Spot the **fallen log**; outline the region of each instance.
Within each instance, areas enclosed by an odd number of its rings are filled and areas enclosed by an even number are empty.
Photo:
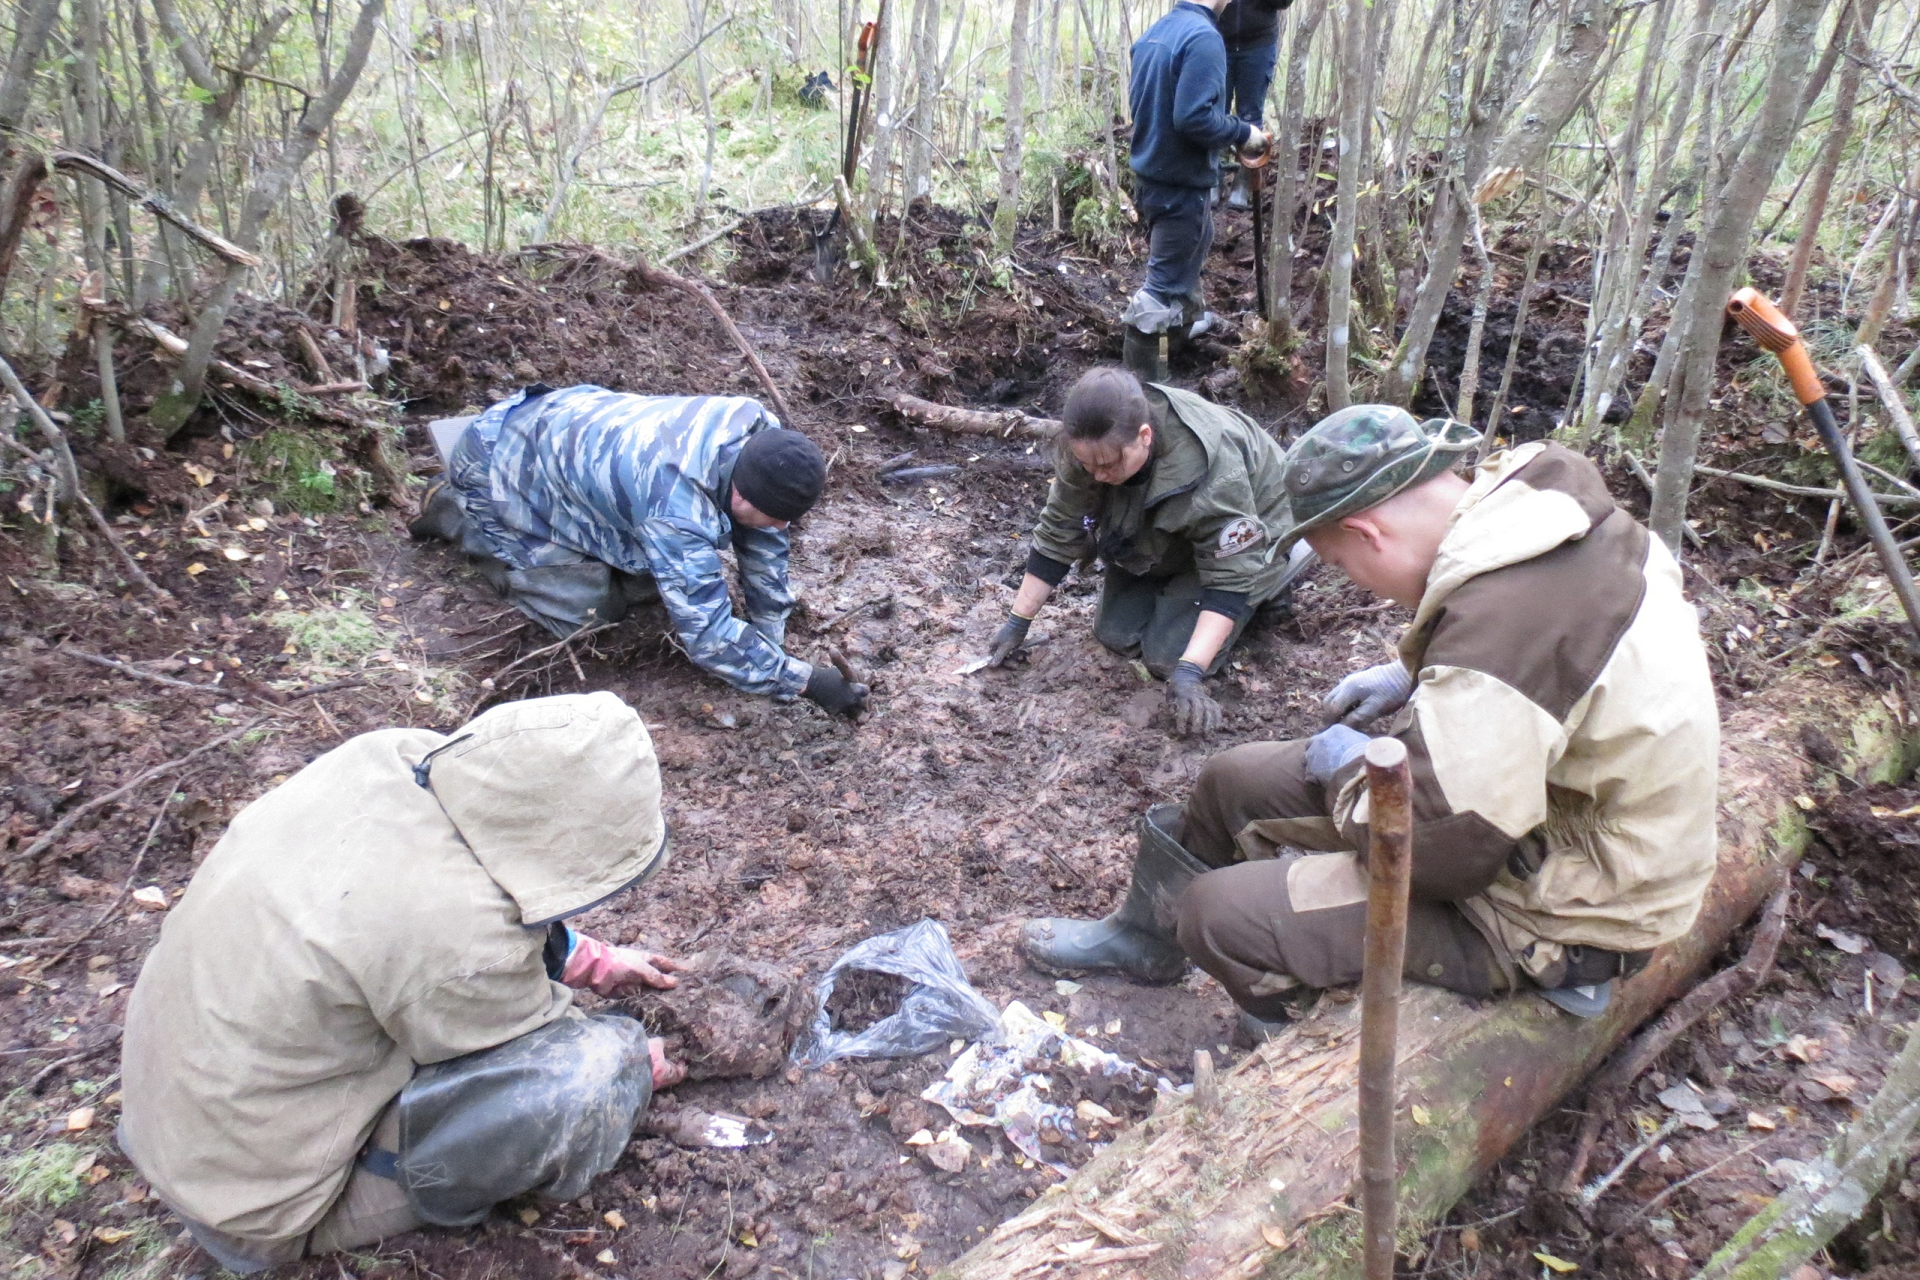
[[[991,435],[1005,438],[1017,435],[1040,439],[1051,439],[1062,424],[1057,420],[1036,417],[1015,409],[993,411],[973,410],[940,404],[903,393],[896,393],[888,399],[897,412],[919,424],[957,433]]]
[[[1830,784],[1797,748],[1806,727],[1841,743],[1848,775],[1879,780],[1896,775],[1904,757],[1899,718],[1875,701],[1855,710],[1841,685],[1810,673],[1795,676],[1736,708],[1723,727],[1718,870],[1698,922],[1686,937],[1660,950],[1646,971],[1621,985],[1606,1016],[1575,1021],[1535,995],[1477,1003],[1431,987],[1409,987],[1400,1020],[1396,1141],[1400,1160],[1399,1211],[1404,1237],[1437,1220],[1533,1124],[1545,1115],[1641,1023],[1686,989],[1738,927],[1773,893],[1807,840],[1804,816],[1794,799]],[[938,1275],[954,1280],[1031,1275],[1086,1252],[1085,1210],[1163,1245],[1152,1269],[1157,1276],[1358,1277],[1361,1269],[1361,1218],[1353,1207],[1359,1172],[1357,1109],[1358,1005],[1335,992],[1310,1016],[1250,1055],[1220,1081],[1221,1106],[1210,1116],[1189,1105],[1164,1107]]]

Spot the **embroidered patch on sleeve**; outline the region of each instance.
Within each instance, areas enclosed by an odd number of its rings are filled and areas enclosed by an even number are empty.
[[[1238,554],[1264,541],[1266,537],[1264,526],[1258,521],[1250,517],[1242,517],[1231,522],[1221,530],[1218,541],[1217,558],[1227,558]]]

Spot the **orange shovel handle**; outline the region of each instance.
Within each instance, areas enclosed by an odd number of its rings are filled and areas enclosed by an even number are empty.
[[[1733,294],[1727,305],[1727,314],[1761,346],[1778,357],[1801,404],[1810,405],[1825,398],[1825,389],[1794,324],[1769,300],[1753,287],[1744,287]]]

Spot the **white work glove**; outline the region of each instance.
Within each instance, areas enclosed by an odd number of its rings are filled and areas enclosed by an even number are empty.
[[[1324,787],[1330,785],[1334,776],[1340,769],[1363,753],[1370,740],[1369,736],[1344,725],[1336,724],[1324,730],[1309,740],[1306,752],[1306,768],[1309,776]]]
[[[1411,696],[1413,679],[1403,662],[1395,660],[1364,669],[1344,677],[1322,700],[1329,722],[1356,727],[1399,710]]]

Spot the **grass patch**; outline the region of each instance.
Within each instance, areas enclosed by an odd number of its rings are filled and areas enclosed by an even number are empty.
[[[385,640],[378,626],[363,608],[361,594],[344,591],[335,607],[318,607],[310,611],[282,610],[269,615],[268,622],[287,631],[288,644],[315,669],[353,666],[384,645]]]
[[[0,1160],[0,1202],[31,1207],[58,1207],[76,1198],[82,1190],[81,1176],[76,1167],[88,1153],[80,1147],[66,1142],[54,1142],[42,1147],[27,1150]]]

